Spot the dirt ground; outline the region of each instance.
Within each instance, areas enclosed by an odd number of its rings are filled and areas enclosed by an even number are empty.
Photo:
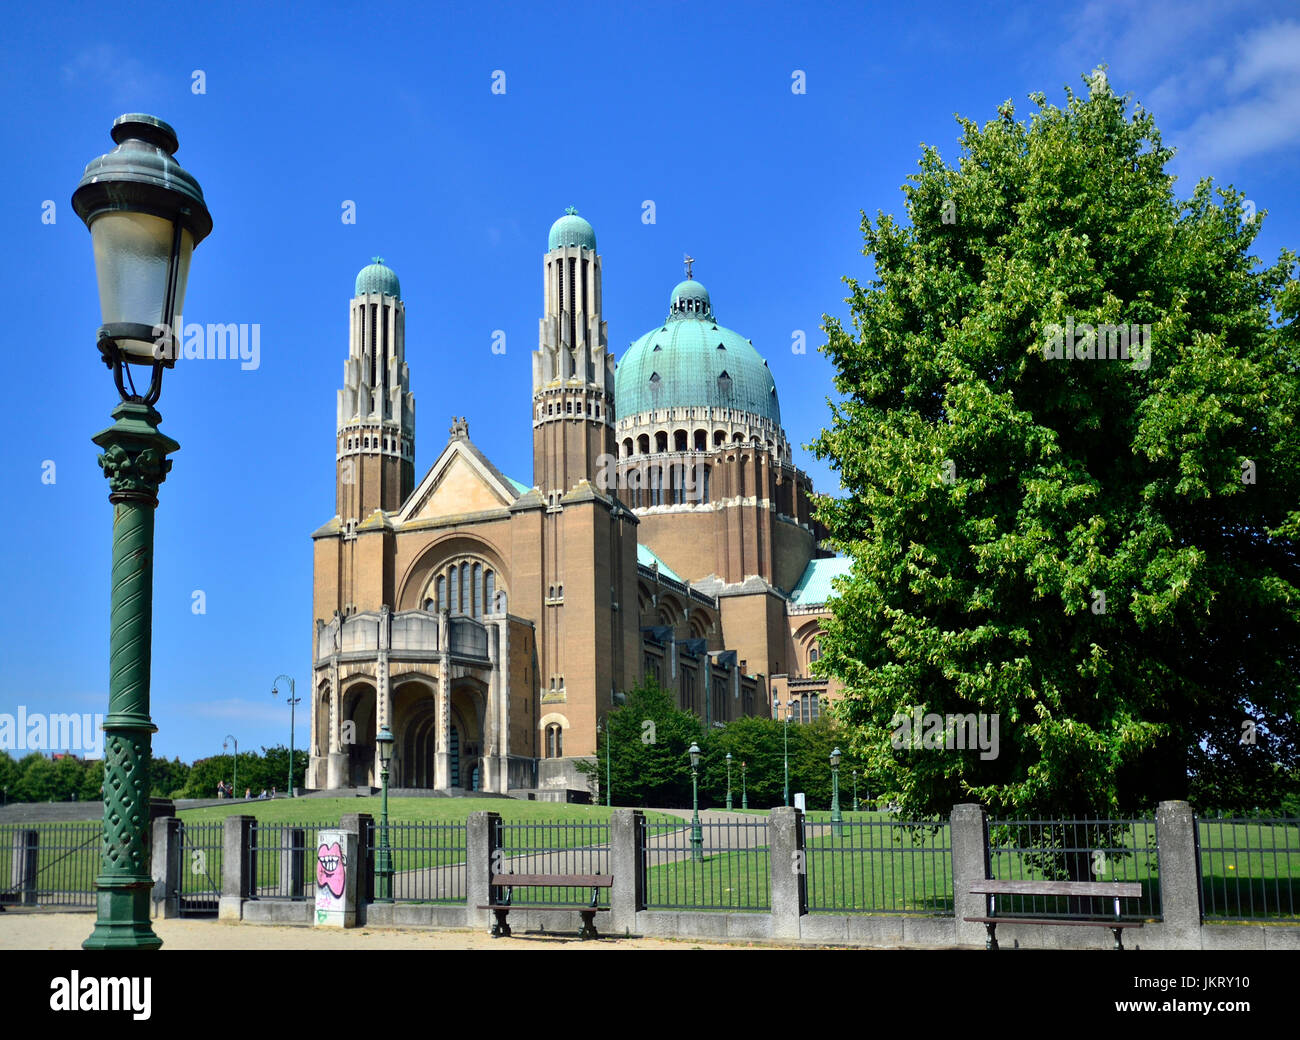
[[[166,950],[218,949],[223,950],[271,949],[302,950],[326,949],[443,950],[598,950],[779,949],[778,944],[734,943],[643,938],[608,938],[585,942],[566,935],[522,934],[495,940],[483,930],[384,929],[366,926],[352,930],[185,919],[158,919],[152,923]],[[0,950],[77,950],[94,927],[94,913],[8,912],[0,913]]]

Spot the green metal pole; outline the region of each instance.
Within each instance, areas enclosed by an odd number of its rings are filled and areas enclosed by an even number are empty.
[[[746,770],[746,763],[742,760],[742,809],[748,810],[747,797]]]
[[[842,833],[842,815],[839,802],[838,781],[838,766],[832,766],[832,798],[831,813],[832,833],[837,834]]]
[[[857,771],[853,770],[853,810],[855,813],[859,811],[859,806],[857,792]]]
[[[697,862],[702,861],[702,827],[698,812],[698,770],[692,767],[693,791],[693,814],[690,840],[692,848],[692,859]]]
[[[377,856],[376,871],[379,876],[380,884],[376,902],[393,903],[392,882],[393,873],[389,840],[388,817],[388,791],[389,771],[387,763],[383,763],[381,774],[382,791],[380,841]]]
[[[733,800],[731,778],[731,757],[729,753],[726,760],[727,772],[727,781],[726,810],[731,811],[733,807]]]
[[[113,409],[114,425],[92,438],[104,450],[97,460],[110,484],[110,501],[114,506],[110,632],[109,712],[104,724],[104,812],[100,871],[96,879],[98,913],[94,929],[82,946],[87,949],[157,949],[163,944],[150,924],[151,859],[150,820],[151,736],[156,729],[149,715],[154,521],[158,489],[173,464],[167,455],[179,450],[179,444],[159,432],[160,414],[143,402],[127,401]]]

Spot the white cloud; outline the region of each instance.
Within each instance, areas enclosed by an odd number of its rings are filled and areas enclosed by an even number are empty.
[[[109,97],[116,106],[125,106],[139,111],[160,89],[162,80],[159,74],[148,69],[142,61],[129,55],[119,47],[104,42],[80,50],[62,68],[63,79],[69,86],[92,93],[100,98]]]

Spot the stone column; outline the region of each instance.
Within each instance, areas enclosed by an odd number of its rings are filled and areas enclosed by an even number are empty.
[[[242,920],[242,902],[251,896],[256,876],[254,856],[251,852],[252,830],[256,818],[246,815],[231,815],[224,819],[223,846],[222,889],[219,904],[219,920]]]
[[[366,921],[369,904],[374,901],[374,848],[370,840],[371,829],[377,830],[372,813],[348,813],[341,815],[339,829],[357,834],[356,849],[356,869],[357,883],[356,891],[357,911],[357,923],[363,925]],[[377,832],[374,836],[374,843],[378,842]]]
[[[391,612],[385,604],[380,609],[380,618],[378,628],[378,638],[376,680],[376,736],[385,724],[392,728],[391,693],[389,681],[389,656],[391,633]],[[377,786],[379,785],[382,768],[378,742],[375,742],[372,767]]]
[[[152,893],[153,917],[172,918],[179,916],[180,882],[180,871],[187,868],[181,861],[181,825],[177,816],[157,816],[152,823],[152,874],[154,881]]]
[[[450,726],[449,711],[451,669],[449,641],[450,637],[449,611],[442,607],[439,616],[440,674],[436,689],[437,713],[437,735],[435,755],[435,789],[446,790],[450,788]]]
[[[476,908],[490,902],[490,879],[494,866],[499,872],[505,868],[499,857],[494,857],[496,838],[500,817],[496,812],[472,812],[467,820],[466,881],[467,919],[471,924],[485,926],[491,923],[491,911]]]
[[[801,813],[793,807],[782,806],[771,810],[768,823],[773,934],[777,938],[799,938],[801,929],[800,919],[806,912],[806,879],[807,873]]]
[[[35,905],[37,901],[37,892],[36,883],[38,867],[39,843],[39,831],[35,829],[16,830],[12,836],[12,849],[10,891],[14,897],[14,901],[26,905]]]
[[[343,748],[341,737],[341,697],[338,654],[333,654],[330,659],[330,703],[329,748],[326,773],[326,785],[328,789],[337,789],[347,786],[350,779],[348,775],[348,757]]]
[[[965,916],[986,916],[987,900],[985,896],[968,894],[965,890],[969,882],[987,879],[989,874],[986,816],[983,806],[977,803],[964,803],[953,807],[950,817],[955,923],[958,942],[982,946],[986,938],[986,928],[981,924],[964,922]]]
[[[636,929],[636,912],[641,909],[640,881],[642,865],[640,860],[639,833],[645,818],[639,810],[617,809],[612,813],[609,823],[610,844],[608,869],[614,880],[611,892],[611,933],[629,934]]]
[[[1200,875],[1194,815],[1188,801],[1165,801],[1158,805],[1156,816],[1161,900],[1164,927],[1170,945],[1182,948],[1200,948],[1201,908]]]

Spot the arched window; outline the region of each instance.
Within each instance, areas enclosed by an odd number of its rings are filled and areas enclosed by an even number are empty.
[[[717,430],[714,434],[714,447],[722,446],[726,441],[726,432],[722,430]]]
[[[809,658],[810,662],[816,662],[819,658],[819,647],[815,644],[810,648]]]
[[[449,609],[453,614],[459,612],[459,600],[458,593],[459,589],[458,574],[458,569],[454,564],[449,568],[448,575],[448,582],[450,590],[450,598],[448,602]]]
[[[710,500],[710,467],[703,467],[702,475],[701,502],[707,504]]]
[[[659,431],[656,435],[656,451],[661,453],[668,451],[668,437],[666,431]]]
[[[436,612],[436,603],[434,599],[430,598],[425,600],[424,606],[424,610],[430,612]]]
[[[810,711],[810,698],[800,698],[800,721],[806,723],[811,720]]]
[[[561,583],[558,587],[558,598],[563,599],[564,595],[563,586]]]
[[[650,505],[655,506],[662,505],[661,468],[657,466],[651,468],[650,473]]]
[[[724,396],[730,395],[732,388],[732,380],[728,373],[724,370],[717,378],[718,393]]]
[[[683,452],[688,450],[688,433],[684,430],[678,430],[674,432],[674,451]]]
[[[467,563],[462,563],[459,569],[461,578],[460,603],[461,614],[469,614],[471,610],[471,579],[470,568]]]
[[[488,610],[495,612],[496,608],[495,599],[495,575],[493,570],[487,570],[485,577],[485,601]]]
[[[814,694],[810,696],[811,706],[811,719],[815,720],[819,718],[819,702],[818,695]]]
[[[473,618],[478,619],[482,618],[483,606],[483,568],[481,564],[475,563],[473,567]]]
[[[633,449],[633,443],[631,438],[626,438],[623,442],[623,454],[625,458],[631,456]]]
[[[700,429],[695,431],[694,436],[694,450],[699,451],[703,451],[707,450],[707,434],[705,430]]]
[[[443,574],[437,577],[436,588],[436,606],[439,609],[447,605],[446,578]]]
[[[563,733],[562,726],[557,723],[551,723],[546,728],[546,758],[558,758],[563,757]]]
[[[638,436],[637,447],[638,454],[648,454],[650,450],[649,443],[650,445],[649,436],[645,434]]]

